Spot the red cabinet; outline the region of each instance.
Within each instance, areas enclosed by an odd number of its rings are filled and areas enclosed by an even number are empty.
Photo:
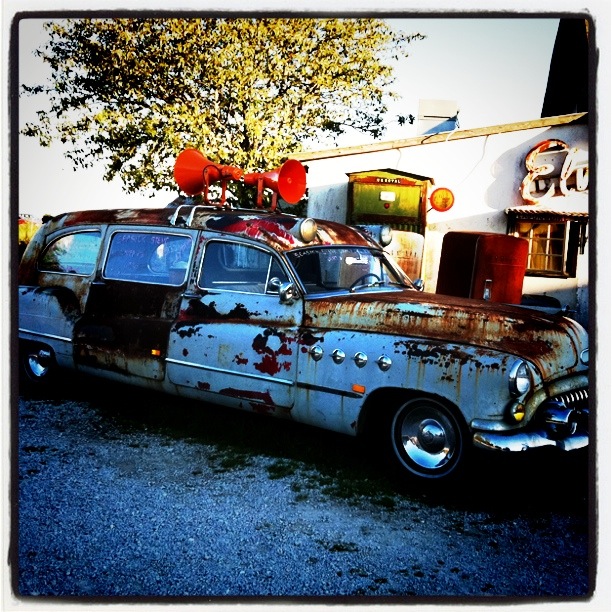
[[[527,240],[503,234],[475,232],[466,232],[452,231],[444,235],[436,292],[441,294],[482,299],[498,302],[520,304],[527,261],[528,247]]]

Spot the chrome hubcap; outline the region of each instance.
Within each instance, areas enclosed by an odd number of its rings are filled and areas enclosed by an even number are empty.
[[[454,458],[458,442],[458,435],[452,421],[444,410],[433,404],[429,406],[418,407],[405,412],[398,430],[400,444],[409,460],[419,468],[431,470],[443,468]]]
[[[432,419],[427,419],[419,425],[419,429],[417,437],[420,447],[428,453],[437,453],[443,450],[446,445],[446,435],[442,426],[436,421]]]
[[[45,376],[49,369],[50,352],[42,349],[37,352],[28,354],[28,363],[29,369],[33,377],[40,378]]]

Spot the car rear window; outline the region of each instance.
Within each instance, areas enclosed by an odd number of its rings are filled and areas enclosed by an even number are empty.
[[[101,233],[97,231],[88,231],[64,235],[52,242],[43,252],[38,263],[38,270],[45,272],[51,272],[67,274],[84,275],[91,275],[95,269],[101,238]]]

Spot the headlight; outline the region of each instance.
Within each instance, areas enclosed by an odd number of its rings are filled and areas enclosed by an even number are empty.
[[[299,223],[298,230],[298,234],[301,241],[305,243],[310,243],[316,237],[317,231],[317,224],[315,220],[311,218],[305,218]]]
[[[517,397],[523,395],[529,391],[531,387],[531,378],[528,365],[525,361],[519,360],[512,365],[509,374],[509,389],[510,393],[513,397]]]
[[[582,351],[580,355],[580,360],[583,365],[588,365],[589,361],[589,349],[587,348]]]
[[[379,243],[384,247],[388,246],[392,242],[393,238],[393,232],[392,228],[388,225],[383,225],[380,230]]]

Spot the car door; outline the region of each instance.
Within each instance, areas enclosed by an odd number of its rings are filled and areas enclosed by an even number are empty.
[[[183,296],[179,318],[171,331],[168,352],[168,377],[173,384],[211,394],[221,403],[267,411],[292,408],[294,397],[297,356],[297,335],[302,316],[302,302],[280,303],[279,284],[288,280],[286,268],[274,251],[250,243],[213,238],[207,241],[197,281],[192,292]]]
[[[179,231],[172,228],[149,228],[139,227],[114,228],[109,232],[104,262],[90,289],[84,315],[75,327],[75,364],[81,369],[103,370],[112,375],[161,381],[165,378],[165,361],[170,327],[178,315],[179,306],[194,248],[195,232]]]
[[[31,271],[30,275],[24,274],[24,279],[19,288],[19,330],[20,338],[50,347],[53,351],[57,362],[66,367],[73,367],[73,343],[74,329],[85,308],[96,268],[102,239],[102,228],[95,226],[84,226],[76,228],[63,229],[49,236],[44,247],[37,255],[35,260],[26,262]]]

